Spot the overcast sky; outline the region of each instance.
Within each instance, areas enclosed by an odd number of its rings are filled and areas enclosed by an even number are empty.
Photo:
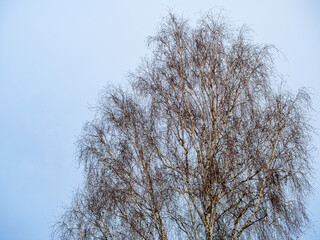
[[[125,77],[128,72],[133,71],[147,51],[146,38],[154,33],[162,18],[171,10],[187,18],[197,19],[200,13],[216,7],[224,8],[229,19],[237,25],[247,24],[254,32],[253,36],[256,42],[275,44],[286,57],[287,61],[278,62],[278,70],[284,74],[288,86],[294,91],[305,85],[313,94],[314,111],[313,118],[313,125],[320,130],[320,79],[319,75],[320,63],[320,0],[242,0],[193,0],[130,0],[0,0],[0,179],[0,240],[43,240],[50,239],[51,226],[64,205],[70,203],[72,192],[81,183],[81,175],[75,157],[75,143],[85,121],[92,119],[92,114],[89,109],[96,101],[99,93],[107,83],[126,85]],[[302,239],[320,240],[320,208],[320,169],[318,156],[315,152],[315,165],[314,193],[310,198],[309,209],[313,227],[306,232]],[[315,136],[314,145],[320,145],[320,136]]]

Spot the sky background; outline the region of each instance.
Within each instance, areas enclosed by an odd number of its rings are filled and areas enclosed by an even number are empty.
[[[85,122],[92,119],[93,115],[89,109],[97,100],[99,92],[109,83],[125,85],[127,73],[134,70],[147,52],[146,41],[147,36],[154,34],[162,19],[171,10],[180,15],[196,20],[201,12],[214,8],[224,8],[227,16],[235,25],[247,24],[254,32],[253,37],[256,43],[274,43],[286,57],[288,61],[277,61],[278,70],[283,73],[290,89],[296,90],[303,86],[307,87],[313,94],[314,112],[312,116],[312,124],[320,130],[320,79],[319,75],[320,63],[320,0],[267,0],[263,1],[251,0],[196,0],[173,0],[169,1],[133,0],[114,1],[106,0],[0,0],[0,240],[43,240],[50,239],[51,227],[64,206],[70,203],[73,191],[79,186],[82,176],[77,164],[75,143]],[[320,239],[320,164],[318,152],[314,152],[314,193],[310,198],[309,209],[313,227],[307,231],[301,239],[308,240]],[[314,145],[319,146],[320,136],[314,136]]]

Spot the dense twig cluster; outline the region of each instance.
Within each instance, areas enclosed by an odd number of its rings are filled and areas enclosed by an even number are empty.
[[[303,89],[295,95],[287,91],[273,89],[270,82],[273,77],[273,47],[256,45],[251,41],[247,28],[234,29],[220,17],[208,14],[193,28],[184,20],[171,15],[164,21],[158,33],[149,40],[153,50],[151,58],[144,61],[135,74],[131,75],[131,90],[126,91],[114,88],[105,91],[98,105],[96,119],[85,126],[83,136],[79,142],[79,160],[84,164],[86,177],[85,186],[75,195],[73,204],[64,214],[56,225],[54,235],[58,239],[157,239],[161,240],[174,239],[290,239],[299,235],[304,225],[308,222],[305,206],[305,196],[310,189],[309,178],[310,127],[305,116],[309,105],[309,96]]]

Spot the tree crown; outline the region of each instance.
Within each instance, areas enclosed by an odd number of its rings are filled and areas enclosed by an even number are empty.
[[[272,86],[271,81],[275,78],[273,46],[254,44],[246,27],[234,28],[220,16],[209,14],[203,17],[194,28],[186,21],[170,14],[163,22],[157,34],[148,40],[152,51],[151,57],[144,60],[135,73],[130,75],[131,89],[125,91],[119,88],[109,88],[105,90],[98,104],[96,118],[85,125],[83,135],[79,142],[79,161],[84,164],[86,179],[84,187],[74,198],[73,204],[56,225],[56,236],[61,239],[231,239],[291,239],[299,235],[308,220],[305,205],[305,197],[310,189],[310,137],[311,129],[306,114],[310,105],[310,97],[303,88],[297,94]]]

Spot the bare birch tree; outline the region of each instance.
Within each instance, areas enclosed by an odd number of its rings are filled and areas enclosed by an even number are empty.
[[[218,240],[223,239],[292,239],[298,237],[308,222],[305,203],[310,187],[310,138],[312,130],[308,122],[307,115],[311,99],[304,89],[295,94],[275,85],[277,77],[274,68],[274,50],[272,46],[254,44],[246,27],[234,28],[220,16],[209,14],[202,18],[195,27],[171,13],[163,22],[157,34],[148,40],[152,53],[130,77],[131,86],[128,90],[109,88],[105,90],[97,106],[96,120],[85,124],[83,136],[79,141],[79,160],[84,166],[86,178],[83,188],[75,194],[73,204],[62,216],[55,226],[54,237],[58,239],[143,239],[147,240],[190,239]]]

